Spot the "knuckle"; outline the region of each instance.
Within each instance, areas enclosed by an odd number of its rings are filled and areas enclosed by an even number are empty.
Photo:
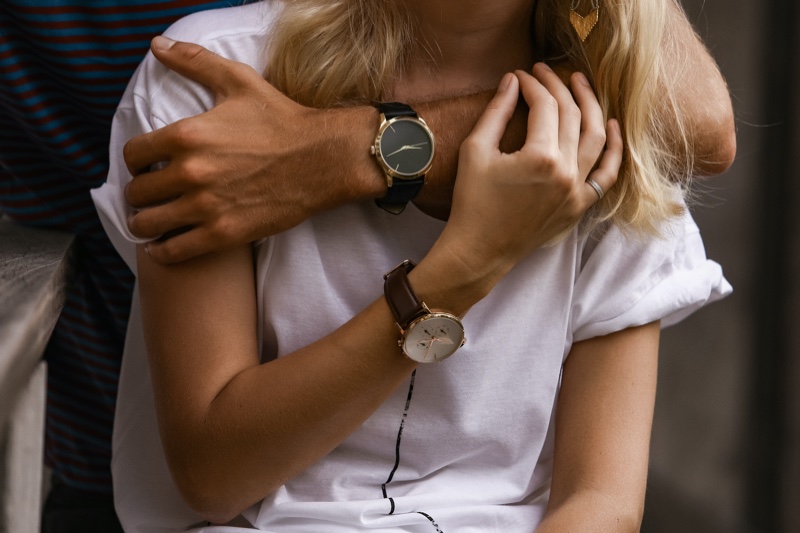
[[[128,228],[133,235],[139,237],[143,237],[146,233],[146,222],[145,217],[143,217],[141,213],[129,217],[128,222]]]
[[[584,134],[587,141],[591,147],[598,150],[602,150],[606,143],[607,137],[604,129],[597,127],[591,127]]]
[[[135,180],[127,183],[124,190],[124,196],[126,201],[131,205],[135,207],[142,207],[141,203],[142,199],[140,198],[139,191],[138,182]]]
[[[215,220],[209,227],[209,234],[214,242],[230,242],[236,237],[235,224],[227,217],[222,217]]]
[[[561,172],[555,174],[553,182],[558,190],[569,197],[571,197],[574,190],[575,179],[573,173],[569,172]]]
[[[138,171],[138,169],[133,167],[131,162],[134,155],[135,148],[132,144],[132,140],[128,140],[124,145],[122,151],[123,158],[130,174],[135,175]]]
[[[193,120],[186,119],[173,123],[170,127],[173,141],[180,149],[188,149],[193,148],[202,144],[202,130],[196,127]]]
[[[261,78],[253,68],[247,64],[236,62],[226,62],[229,75],[234,79],[241,81],[247,81],[253,78],[254,75],[261,79]]]
[[[203,162],[193,158],[187,158],[178,163],[179,168],[177,173],[180,177],[181,181],[188,185],[195,187],[202,187],[208,182],[209,174],[208,168]]]
[[[544,172],[555,175],[559,174],[560,160],[560,153],[555,149],[542,149],[535,156],[537,166]]]
[[[179,49],[180,51],[187,61],[191,61],[193,63],[202,65],[209,60],[208,55],[208,50],[201,46],[195,43],[182,42]]]
[[[180,246],[174,239],[169,239],[160,243],[156,246],[151,246],[149,254],[157,261],[165,263],[174,263],[179,262],[182,258]]]
[[[207,192],[201,192],[193,196],[193,211],[203,214],[207,216],[218,211],[219,211],[220,202],[214,194]]]
[[[556,112],[560,111],[559,110],[559,104],[555,97],[548,93],[548,94],[542,96],[542,105],[547,107]]]
[[[573,121],[580,123],[582,117],[582,113],[579,107],[573,102],[564,105],[564,111],[568,118]]]

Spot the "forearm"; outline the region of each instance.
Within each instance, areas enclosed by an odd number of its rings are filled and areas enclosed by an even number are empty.
[[[615,495],[594,491],[587,490],[574,494],[557,508],[549,511],[544,521],[536,528],[535,533],[589,532],[594,533],[634,533],[640,530],[642,513],[640,508],[632,508],[617,499]]]
[[[300,350],[263,365],[259,363],[252,322],[253,307],[245,314],[233,308],[241,308],[253,286],[222,281],[247,277],[239,275],[249,259],[241,250],[228,254],[217,254],[173,267],[160,267],[141,254],[139,272],[144,324],[163,445],[175,482],[188,502],[207,519],[223,522],[262,498],[332,450],[367,419],[410,374],[415,364],[401,354],[397,344],[398,330],[382,296],[338,330]],[[493,272],[465,271],[445,253],[425,258],[409,276],[419,296],[431,306],[462,314],[484,295],[507,268]]]
[[[565,364],[556,416],[556,430],[552,482],[547,513],[536,533],[573,531],[614,532],[638,531],[644,505],[650,434],[655,396],[659,331],[660,323],[656,322],[574,344]]]
[[[693,152],[696,173],[703,175],[713,175],[721,173],[732,164],[736,150],[735,124],[731,100],[727,86],[716,63],[692,27],[676,0],[669,0],[664,47],[668,73],[675,73],[671,78],[676,80],[676,103],[686,121],[688,140]],[[676,138],[681,133],[676,131],[671,134]]]

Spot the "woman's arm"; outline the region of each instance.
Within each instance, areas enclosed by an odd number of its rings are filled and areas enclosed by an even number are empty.
[[[210,521],[224,522],[259,500],[328,453],[370,416],[415,367],[398,351],[396,326],[382,296],[331,335],[267,364],[259,364],[254,270],[250,248],[209,255],[169,267],[152,260],[142,247],[138,252],[138,271],[143,322],[162,442],[172,475],[187,502]],[[603,147],[603,116],[587,82],[572,84],[578,106],[553,72],[540,66],[535,77],[522,73],[506,76],[495,98],[462,149],[452,215],[439,240],[408,277],[420,298],[431,306],[461,315],[489,292],[495,283],[529,252],[572,225],[598,197],[584,180],[589,173],[605,190],[614,184],[622,155],[621,133],[613,123],[608,126],[608,146],[597,169],[591,170]],[[519,152],[503,155],[497,147],[521,90],[532,111],[527,142]]]
[[[618,533],[639,531],[644,503],[651,426],[655,399],[659,332],[659,322],[576,343],[573,347],[565,364],[556,416],[556,437],[551,494],[546,516],[536,533],[584,531]]]
[[[256,303],[252,253],[248,246],[225,253],[211,254],[174,266],[159,265],[139,249],[138,267],[142,315],[162,443],[175,483],[188,503],[202,515],[213,522],[225,522],[322,457],[360,425],[410,373],[415,366],[397,350],[397,331],[387,307],[379,300],[333,334],[289,356],[260,366],[257,345]],[[413,279],[422,297],[435,301],[421,279]],[[440,302],[463,311],[454,301]]]

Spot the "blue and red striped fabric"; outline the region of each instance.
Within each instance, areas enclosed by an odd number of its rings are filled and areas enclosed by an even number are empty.
[[[119,100],[132,73],[148,49],[150,39],[180,17],[199,10],[229,6],[237,1],[182,0],[166,1],[140,0],[1,0],[0,5],[0,211],[20,223],[65,231],[77,235],[72,256],[76,277],[67,290],[67,301],[45,354],[49,367],[46,443],[46,459],[56,479],[74,489],[106,493],[111,491],[110,469],[111,433],[120,363],[134,277],[116,253],[102,230],[88,191],[103,182],[107,172],[110,123]]]

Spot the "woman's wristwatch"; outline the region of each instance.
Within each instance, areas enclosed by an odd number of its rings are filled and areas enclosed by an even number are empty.
[[[370,150],[387,178],[387,195],[376,201],[377,205],[389,212],[395,214],[401,213],[409,202],[416,196],[424,183],[426,174],[431,168],[435,151],[434,135],[422,118],[407,104],[395,102],[375,104],[380,114],[381,121],[374,143]]]
[[[416,362],[425,363],[441,361],[455,353],[466,341],[462,322],[457,316],[444,312],[432,312],[424,303],[419,300],[410,284],[407,274],[414,268],[415,263],[407,260],[384,275],[384,293],[388,304],[400,330],[401,337],[398,343],[405,355]]]

